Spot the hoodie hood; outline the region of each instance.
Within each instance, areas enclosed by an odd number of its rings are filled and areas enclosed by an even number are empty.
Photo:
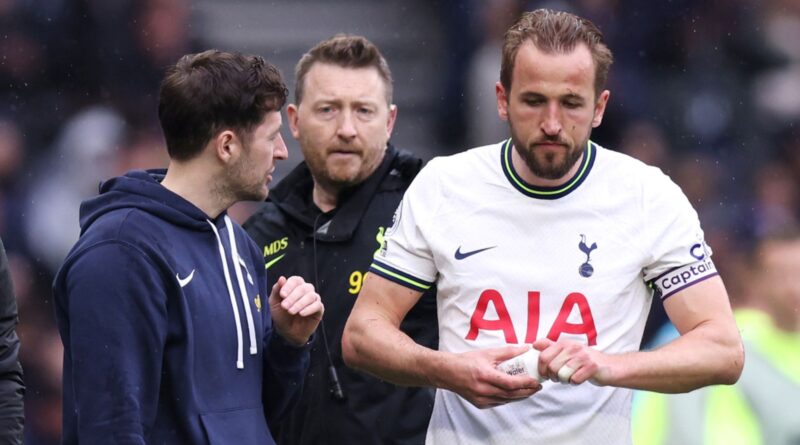
[[[80,209],[81,236],[87,232],[92,225],[104,215],[120,209],[136,209],[152,215],[164,221],[193,232],[208,232],[215,239],[219,257],[210,256],[205,259],[212,268],[221,269],[235,321],[237,340],[237,354],[236,367],[240,369],[244,367],[244,339],[242,333],[242,325],[244,321],[249,338],[249,353],[253,355],[257,354],[257,339],[250,302],[250,296],[240,266],[245,264],[237,244],[235,223],[223,212],[213,221],[204,212],[190,202],[160,184],[166,174],[165,168],[145,171],[137,170],[131,171],[122,176],[111,179],[101,184],[99,196],[83,202]],[[238,298],[242,300],[245,317],[240,316]],[[253,280],[248,269],[246,277],[252,285]],[[247,238],[240,233],[244,243]],[[182,281],[178,275],[177,280]]]
[[[115,210],[125,208],[135,208],[157,216],[162,219],[171,223],[194,230],[212,231],[208,223],[209,217],[204,212],[188,201],[164,187],[160,184],[166,173],[166,169],[155,169],[146,171],[140,170],[131,171],[122,176],[111,179],[100,184],[99,193],[97,197],[84,201],[80,207],[80,226],[82,235],[100,216]],[[218,218],[224,217],[224,211]]]

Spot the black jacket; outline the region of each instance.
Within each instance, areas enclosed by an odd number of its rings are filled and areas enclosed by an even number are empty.
[[[421,168],[421,160],[390,145],[380,166],[365,182],[342,195],[336,210],[323,214],[312,202],[313,179],[305,163],[299,165],[271,191],[265,206],[247,221],[244,227],[262,249],[270,277],[299,275],[315,285],[325,304],[324,331],[331,357],[345,395],[345,400],[336,400],[331,393],[332,383],[322,334],[311,352],[311,364],[299,403],[280,425],[270,425],[279,445],[331,444],[423,444],[433,404],[433,391],[426,388],[398,387],[347,367],[343,362],[341,352],[342,333],[367,270],[405,190]],[[435,293],[428,291],[408,314],[400,328],[419,343],[434,349],[438,347],[438,334]]]
[[[14,296],[8,261],[2,242],[0,240],[0,445],[22,444],[24,414],[23,409],[24,384],[22,377],[22,370],[18,360],[19,342],[15,329],[18,321],[16,301]]]

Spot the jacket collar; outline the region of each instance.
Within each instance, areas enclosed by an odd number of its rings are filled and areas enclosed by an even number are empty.
[[[332,211],[334,216],[318,218],[323,223],[318,223],[316,229],[316,238],[321,241],[346,241],[352,238],[371,200],[378,190],[386,176],[391,173],[398,157],[398,151],[393,145],[388,144],[383,160],[374,173],[360,184],[350,189],[343,191],[336,209]],[[273,203],[283,212],[311,231],[314,224],[312,205],[313,178],[304,160],[296,167],[273,189],[268,198]]]

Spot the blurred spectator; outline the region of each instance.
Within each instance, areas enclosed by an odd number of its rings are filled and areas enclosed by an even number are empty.
[[[19,216],[22,212],[23,201],[21,192],[19,188],[24,160],[23,145],[23,138],[20,130],[15,121],[0,119],[0,233],[6,241],[6,247],[12,250],[22,249],[24,245],[23,237],[24,233],[21,221]]]
[[[762,10],[764,28],[763,33],[768,48],[782,58],[786,62],[775,67],[757,78],[754,91],[758,105],[764,117],[765,124],[772,126],[780,126],[798,122],[800,118],[800,48],[797,44],[800,39],[800,8],[797,1],[785,0],[767,0]]]
[[[440,78],[440,85],[435,85],[431,94],[436,94],[436,114],[435,112],[437,138],[445,148],[463,146],[466,135],[465,127],[467,111],[465,97],[467,72],[470,59],[474,50],[476,38],[474,28],[476,17],[476,10],[481,2],[474,0],[441,0],[436,2],[444,35],[446,52],[442,56],[442,74]]]
[[[152,126],[140,126],[133,127],[128,130],[117,154],[113,176],[119,176],[130,170],[141,169],[166,168],[169,161],[164,140],[160,132],[159,128]]]
[[[100,96],[109,99],[114,106],[127,114],[150,116],[157,107],[156,92],[165,67],[197,47],[189,38],[190,0],[144,0],[138,1],[126,0],[111,2],[104,0],[89,0],[89,14],[96,27],[98,40],[96,49],[93,53],[93,63],[98,69],[99,80],[98,84]],[[120,34],[120,29],[127,31]]]
[[[34,175],[29,196],[29,207],[26,213],[27,240],[34,255],[43,261],[51,272],[57,270],[68,252],[79,236],[78,211],[80,203],[86,198],[97,194],[100,181],[107,179],[113,175],[117,150],[124,134],[125,124],[121,116],[112,110],[104,107],[92,107],[75,116],[66,126],[57,139],[54,151]]]
[[[0,120],[0,189],[5,190],[15,182],[20,171],[22,164],[21,134],[14,121],[7,120]]]
[[[756,235],[762,236],[767,235],[783,227],[795,225],[800,225],[798,210],[800,206],[800,191],[798,187],[797,178],[788,167],[780,163],[769,163],[758,169],[755,176],[754,221]]]
[[[480,3],[477,15],[480,20],[477,27],[480,34],[481,40],[471,59],[466,76],[467,90],[465,101],[467,140],[470,146],[484,145],[498,142],[509,137],[508,124],[498,117],[495,85],[499,80],[503,38],[504,32],[519,16],[523,9],[523,2],[519,0],[489,0]]]
[[[664,133],[660,127],[650,122],[639,120],[631,123],[625,128],[621,136],[619,147],[620,151],[638,159],[647,164],[658,167],[664,172],[669,173],[671,169],[670,163],[672,160],[669,156],[671,149]]]

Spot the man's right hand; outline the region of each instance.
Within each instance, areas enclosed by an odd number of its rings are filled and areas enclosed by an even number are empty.
[[[435,386],[455,392],[478,408],[483,409],[502,405],[527,398],[539,391],[542,387],[539,381],[526,374],[513,376],[500,371],[496,367],[499,363],[517,356],[529,350],[530,346],[510,346],[506,347],[478,350],[455,354],[446,353],[444,358],[446,371],[438,379],[434,378]]]

